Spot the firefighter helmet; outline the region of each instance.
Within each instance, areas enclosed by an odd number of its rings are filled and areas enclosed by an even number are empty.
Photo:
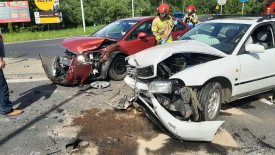
[[[158,13],[161,14],[165,14],[165,15],[169,14],[169,6],[166,4],[164,3],[160,5],[158,9]]]
[[[188,7],[187,10],[189,12],[194,12],[194,7],[192,5]]]

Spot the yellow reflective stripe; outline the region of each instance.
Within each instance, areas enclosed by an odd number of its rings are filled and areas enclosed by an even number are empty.
[[[159,40],[160,38],[160,36],[158,36],[157,35],[156,40]]]
[[[174,40],[172,39],[168,40],[167,39],[166,43],[172,42]]]
[[[170,20],[172,19],[168,20],[158,23],[156,24],[160,27],[163,27],[163,25],[168,23],[173,20]]]
[[[152,31],[154,32],[159,30],[157,29],[153,29],[152,27]]]

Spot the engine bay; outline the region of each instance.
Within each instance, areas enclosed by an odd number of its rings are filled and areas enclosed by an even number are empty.
[[[181,53],[179,54],[175,54],[169,57],[163,61],[158,64],[157,69],[157,73],[158,79],[167,79],[171,76],[185,69],[186,69],[214,60],[220,58],[220,57],[203,54],[197,53]]]

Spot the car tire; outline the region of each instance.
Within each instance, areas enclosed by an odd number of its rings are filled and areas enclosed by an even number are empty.
[[[211,82],[207,84],[199,91],[198,96],[200,97],[198,98],[200,103],[201,103],[202,108],[201,115],[201,121],[213,121],[217,119],[220,112],[222,101],[222,88],[220,84],[216,82]]]
[[[113,59],[111,64],[109,68],[108,74],[111,79],[117,81],[123,80],[126,76],[127,72],[126,71],[126,66],[127,62],[125,60],[126,56],[120,55],[117,56]]]

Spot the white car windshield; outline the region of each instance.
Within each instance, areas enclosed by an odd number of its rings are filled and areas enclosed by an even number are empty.
[[[139,22],[137,21],[130,21],[122,20],[120,21],[116,21],[104,27],[92,35],[92,36],[99,37],[108,38],[117,40],[121,40],[127,33],[132,28]]]
[[[232,54],[232,53],[250,26],[250,25],[246,24],[216,23],[206,23],[198,26],[194,28],[182,36],[181,40],[196,40],[203,43],[213,47],[227,54]]]

